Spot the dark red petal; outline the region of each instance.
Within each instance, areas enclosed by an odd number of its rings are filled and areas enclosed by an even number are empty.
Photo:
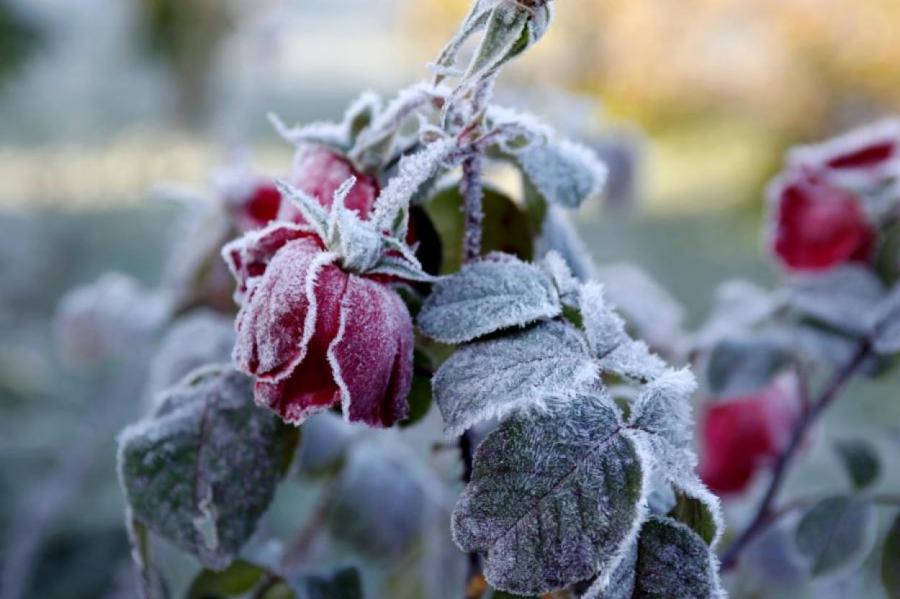
[[[349,178],[354,175],[358,180],[344,201],[346,206],[357,211],[362,218],[367,218],[379,193],[379,186],[377,180],[357,171],[349,161],[332,150],[323,146],[308,144],[298,149],[289,181],[300,190],[317,199],[324,207],[332,207],[334,192]],[[303,224],[305,220],[297,208],[290,201],[284,201],[277,216],[281,220]]]
[[[844,153],[832,157],[825,165],[832,169],[859,169],[876,167],[886,162],[895,156],[897,148],[897,142],[893,140],[883,140],[861,147],[851,149]]]
[[[279,249],[269,263],[261,277],[252,285],[236,319],[237,338],[233,356],[236,366],[243,371],[270,382],[277,382],[289,376],[306,354],[308,344],[313,336],[317,319],[315,285],[341,286],[346,275],[335,267],[327,268],[335,256],[321,251],[318,244],[310,237],[290,241]]]
[[[270,182],[260,182],[255,186],[240,208],[239,219],[244,230],[258,229],[265,226],[277,217],[281,202],[281,196],[276,186]]]
[[[281,223],[272,225],[262,230],[250,232],[226,245],[222,252],[223,256],[238,284],[239,295],[245,293],[251,279],[262,276],[269,262],[279,249],[292,240],[306,238],[321,248],[321,243],[311,230],[291,224]]]
[[[261,405],[268,407],[280,415],[283,420],[298,425],[314,413],[327,409],[340,402],[340,391],[333,378],[330,367],[321,348],[311,349],[307,356],[288,378],[278,383],[268,383],[257,380],[255,387],[255,400]]]
[[[412,379],[412,360],[413,328],[411,319],[405,305],[397,294],[386,285],[351,274],[343,300],[341,316],[341,330],[328,352],[336,380],[341,388],[345,416],[351,421],[360,421],[372,426],[387,427],[407,416],[408,407],[406,401]]]
[[[868,261],[871,257],[877,233],[868,221],[856,196],[844,190],[806,176],[801,175],[778,188],[777,219],[773,247],[774,251],[789,268],[799,270],[827,269],[850,261]]]

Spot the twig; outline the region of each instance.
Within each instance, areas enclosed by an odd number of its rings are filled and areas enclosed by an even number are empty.
[[[778,512],[773,513],[772,506],[784,482],[787,471],[810,428],[838,396],[841,391],[864,363],[872,351],[871,342],[866,339],[861,341],[859,347],[850,360],[834,374],[820,395],[804,413],[794,430],[787,446],[777,459],[771,481],[750,523],[725,552],[721,560],[721,570],[727,571],[735,567],[742,552],[767,526]]]

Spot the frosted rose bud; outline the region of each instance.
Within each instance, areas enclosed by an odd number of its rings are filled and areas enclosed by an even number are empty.
[[[701,418],[701,430],[703,451],[699,469],[702,480],[717,494],[739,493],[745,490],[758,470],[770,464],[786,447],[802,413],[802,407],[796,378],[791,376],[776,380],[772,385],[756,394],[724,400],[710,404]]]
[[[345,207],[357,211],[361,218],[367,218],[378,195],[380,190],[377,180],[359,172],[349,160],[328,147],[311,144],[304,144],[299,147],[295,157],[289,180],[295,187],[316,199],[328,209],[332,206],[334,192],[350,177],[356,177],[356,183],[344,200]],[[289,202],[283,202],[278,213],[279,220],[304,224],[305,220],[298,209]]]
[[[790,152],[789,161],[792,166],[819,171],[832,171],[835,175],[856,174],[867,177],[875,177],[900,157],[900,121],[892,119],[854,130],[819,144],[798,147]]]
[[[237,340],[232,359],[240,370],[256,377],[255,400],[277,412],[286,422],[299,423],[312,414],[341,403],[346,419],[380,427],[390,426],[407,415],[406,401],[412,377],[413,324],[404,302],[380,277],[349,273],[339,266],[337,255],[326,250],[320,240],[301,226],[284,223],[250,234],[226,247],[225,256],[245,295],[236,322]]]
[[[831,268],[849,262],[867,262],[871,259],[877,236],[877,231],[866,216],[859,198],[852,193],[809,174],[798,173],[778,182],[773,189],[776,214],[771,249],[790,270],[819,270]]]

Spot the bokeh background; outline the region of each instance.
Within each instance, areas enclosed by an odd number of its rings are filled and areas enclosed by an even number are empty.
[[[62,293],[114,269],[132,274],[149,289],[158,283],[181,207],[153,198],[154,185],[176,182],[204,193],[215,167],[244,160],[273,175],[287,169],[291,154],[265,120],[269,110],[294,123],[339,116],[346,102],[366,87],[386,93],[417,80],[469,5],[463,0],[0,0],[0,535],[1,597],[111,597],[128,569],[121,500],[114,477],[114,432],[140,412],[137,390],[121,370],[140,363],[148,348],[123,348],[120,362],[86,367],[62,359],[51,320]],[[538,47],[509,68],[500,88],[502,100],[540,112],[571,135],[595,142],[620,167],[615,197],[580,212],[577,223],[598,262],[633,261],[650,273],[685,305],[688,324],[697,324],[710,306],[716,283],[740,276],[766,285],[778,275],[765,256],[760,239],[764,183],[776,171],[784,149],[900,110],[900,2],[888,0],[558,0],[556,25]],[[860,386],[831,416],[852,429],[875,421],[900,423],[900,408],[884,399],[899,387],[891,382]]]

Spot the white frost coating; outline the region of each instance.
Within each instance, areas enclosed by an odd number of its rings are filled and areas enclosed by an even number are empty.
[[[342,123],[337,123],[321,121],[307,124],[307,125],[291,127],[287,125],[274,113],[269,113],[268,118],[274,129],[284,140],[293,145],[299,145],[305,143],[316,143],[340,149],[346,146],[348,140],[346,128]]]
[[[628,339],[625,329],[624,321],[614,312],[610,304],[606,301],[603,285],[592,281],[582,285],[580,307],[586,336],[594,356],[600,359],[605,358]]]
[[[408,209],[410,200],[422,185],[431,179],[445,163],[455,146],[455,142],[448,138],[433,142],[421,151],[403,158],[400,162],[397,174],[392,177],[377,199],[374,212],[370,219],[380,230],[393,230],[398,216],[403,215],[403,229],[405,230]]]
[[[575,278],[567,262],[558,252],[551,250],[544,257],[540,264],[541,268],[549,275],[554,282],[560,296],[561,301],[568,306],[577,307],[580,305],[580,301],[581,285],[579,280]]]
[[[328,240],[328,230],[329,214],[327,209],[315,198],[294,186],[288,182],[280,179],[276,179],[275,184],[282,196],[286,198],[299,210],[305,219],[323,241]]]
[[[447,91],[443,88],[434,86],[425,82],[420,82],[402,90],[392,99],[384,109],[379,111],[369,125],[361,132],[349,154],[352,160],[358,160],[364,158],[364,154],[375,146],[388,142],[401,128],[409,117],[435,97],[440,96]]]
[[[427,336],[440,342],[455,344],[470,341],[502,329],[525,326],[538,320],[556,317],[562,311],[557,291],[547,274],[537,267],[507,256],[501,263],[493,259],[480,261],[464,266],[460,272],[437,283],[424,304],[418,318],[419,327]]]
[[[630,420],[631,425],[660,436],[677,447],[685,448],[689,447],[692,439],[692,420],[690,398],[697,388],[697,381],[688,368],[679,370],[668,370],[643,388],[633,408]]]
[[[444,420],[446,435],[457,435],[476,423],[493,418],[501,418],[517,410],[530,409],[545,410],[550,402],[564,401],[589,388],[597,379],[597,370],[590,358],[587,345],[579,331],[568,325],[552,321],[501,338],[475,342],[461,348],[443,364],[432,381],[435,398]]]

